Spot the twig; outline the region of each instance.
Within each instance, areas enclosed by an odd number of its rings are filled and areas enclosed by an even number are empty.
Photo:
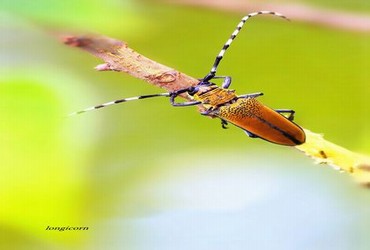
[[[128,73],[134,77],[141,79],[149,83],[164,89],[169,92],[188,87],[197,85],[199,81],[196,79],[178,71],[149,59],[128,47],[126,43],[111,38],[100,36],[69,36],[63,38],[65,44],[74,47],[78,47],[103,60],[105,63],[97,66],[95,69],[99,71],[115,71]],[[191,99],[183,93],[182,97],[189,100]]]
[[[297,149],[303,152],[308,156],[312,158],[319,164],[326,164],[338,170],[349,173],[360,183],[365,186],[370,187],[370,157],[353,152],[328,141],[324,139],[321,134],[314,133],[304,128],[306,135],[306,141],[303,145],[296,146]]]
[[[64,43],[71,46],[80,48],[103,60],[105,63],[97,66],[96,69],[101,71],[110,70],[124,72],[168,91],[173,91],[191,86],[195,86],[199,81],[192,77],[156,62],[145,57],[128,47],[126,43],[105,37],[89,36],[70,36],[64,38]],[[365,186],[370,186],[370,157],[354,153],[330,142],[325,140],[322,136],[305,129],[306,137],[306,143],[295,147],[317,161],[317,163],[329,165],[339,170],[347,172],[354,176],[359,182]],[[187,95],[183,95],[183,99],[192,100]]]

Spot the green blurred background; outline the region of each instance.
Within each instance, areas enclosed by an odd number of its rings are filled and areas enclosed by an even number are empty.
[[[222,130],[219,121],[201,117],[195,108],[173,108],[166,99],[154,99],[128,103],[78,116],[65,118],[66,114],[93,105],[120,98],[164,91],[122,73],[112,72],[97,72],[92,68],[102,62],[82,51],[65,46],[58,39],[59,35],[94,33],[113,37],[127,42],[133,48],[144,55],[195,77],[203,77],[212,65],[214,58],[243,15],[257,9],[242,9],[238,12],[225,11],[204,7],[191,7],[168,2],[123,0],[39,1],[6,0],[0,2],[0,139],[0,249],[313,249],[370,249],[370,239],[367,232],[370,225],[370,192],[354,183],[348,175],[317,165],[293,148],[277,146],[261,140],[248,138],[241,130],[231,126],[228,130]],[[340,30],[300,21],[285,22],[277,18],[257,17],[250,21],[227,53],[219,69],[219,75],[232,75],[234,88],[240,93],[265,92],[260,100],[270,107],[296,109],[296,122],[308,129],[324,134],[328,140],[355,151],[370,153],[369,81],[370,77],[370,34]],[[307,0],[298,3],[322,8],[370,15],[370,5],[367,0],[347,1]],[[46,226],[56,227],[71,226],[89,227],[89,231],[47,231]]]

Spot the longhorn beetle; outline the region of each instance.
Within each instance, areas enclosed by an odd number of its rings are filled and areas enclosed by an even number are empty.
[[[223,129],[229,123],[233,124],[245,131],[248,136],[254,138],[260,138],[270,142],[282,145],[291,146],[299,145],[305,142],[305,134],[302,128],[293,122],[294,115],[294,111],[290,109],[278,109],[274,110],[260,103],[256,98],[264,94],[262,93],[256,93],[240,95],[236,95],[234,90],[228,89],[231,84],[231,76],[216,76],[217,68],[225,53],[242,28],[246,21],[251,17],[262,14],[271,14],[289,20],[288,18],[276,12],[266,11],[260,11],[251,13],[243,17],[215,59],[214,63],[210,71],[205,77],[201,79],[197,85],[171,92],[139,96],[121,99],[113,101],[92,107],[73,113],[70,115],[78,114],[97,109],[124,102],[148,98],[159,97],[169,97],[171,104],[176,107],[183,107],[188,106],[201,105],[205,107],[206,111],[201,112],[202,115],[220,118]],[[186,102],[176,102],[175,98],[184,93],[186,93],[194,100]],[[213,79],[223,79],[222,88],[209,81]],[[287,113],[287,116],[282,115]]]

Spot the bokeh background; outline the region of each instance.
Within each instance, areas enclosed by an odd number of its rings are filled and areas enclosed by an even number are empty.
[[[58,38],[67,34],[101,34],[125,41],[133,48],[144,55],[195,77],[203,77],[211,67],[215,57],[243,15],[260,9],[257,1],[251,8],[241,6],[234,11],[226,6],[213,7],[210,1],[200,6],[177,1],[84,0],[78,1],[28,0],[2,0],[0,7],[0,249],[120,249],[144,250],[195,249],[370,249],[370,191],[357,185],[350,176],[325,166],[317,165],[293,148],[274,145],[261,140],[248,138],[241,130],[231,126],[228,130],[222,130],[219,121],[202,117],[195,108],[173,108],[165,98],[132,102],[66,119],[67,113],[115,99],[164,91],[122,73],[112,72],[97,72],[92,68],[102,62],[80,50],[64,46]],[[261,16],[249,21],[223,59],[218,74],[233,76],[233,87],[238,93],[265,92],[260,100],[270,107],[296,109],[296,122],[306,128],[323,134],[329,140],[357,152],[370,153],[369,81],[370,77],[370,36],[368,32],[330,27],[311,20],[309,14],[306,19],[287,22],[278,18]],[[299,5],[328,13],[343,13],[370,18],[370,5],[368,0],[347,1],[304,0],[298,1],[273,1],[274,10],[282,10],[286,7]],[[87,231],[49,231],[46,227],[90,227]]]

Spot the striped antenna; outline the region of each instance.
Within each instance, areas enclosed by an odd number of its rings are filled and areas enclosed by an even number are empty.
[[[107,107],[113,105],[129,101],[131,101],[149,98],[158,97],[162,97],[160,96],[166,97],[170,97],[170,93],[160,93],[158,94],[144,95],[133,97],[126,98],[122,99],[116,100],[102,104],[84,109],[70,114],[67,116],[71,116],[80,114],[91,111]]]
[[[247,20],[252,17],[255,16],[262,14],[268,14],[277,16],[285,19],[289,21],[289,19],[285,16],[279,13],[270,11],[257,11],[259,12],[254,12],[247,15],[243,17],[233,32],[230,37],[223,46],[223,47],[217,56],[211,69],[211,70],[208,75],[204,77],[203,82],[207,82],[213,78],[215,76],[217,69],[218,66],[226,51],[229,47],[240,31]]]

